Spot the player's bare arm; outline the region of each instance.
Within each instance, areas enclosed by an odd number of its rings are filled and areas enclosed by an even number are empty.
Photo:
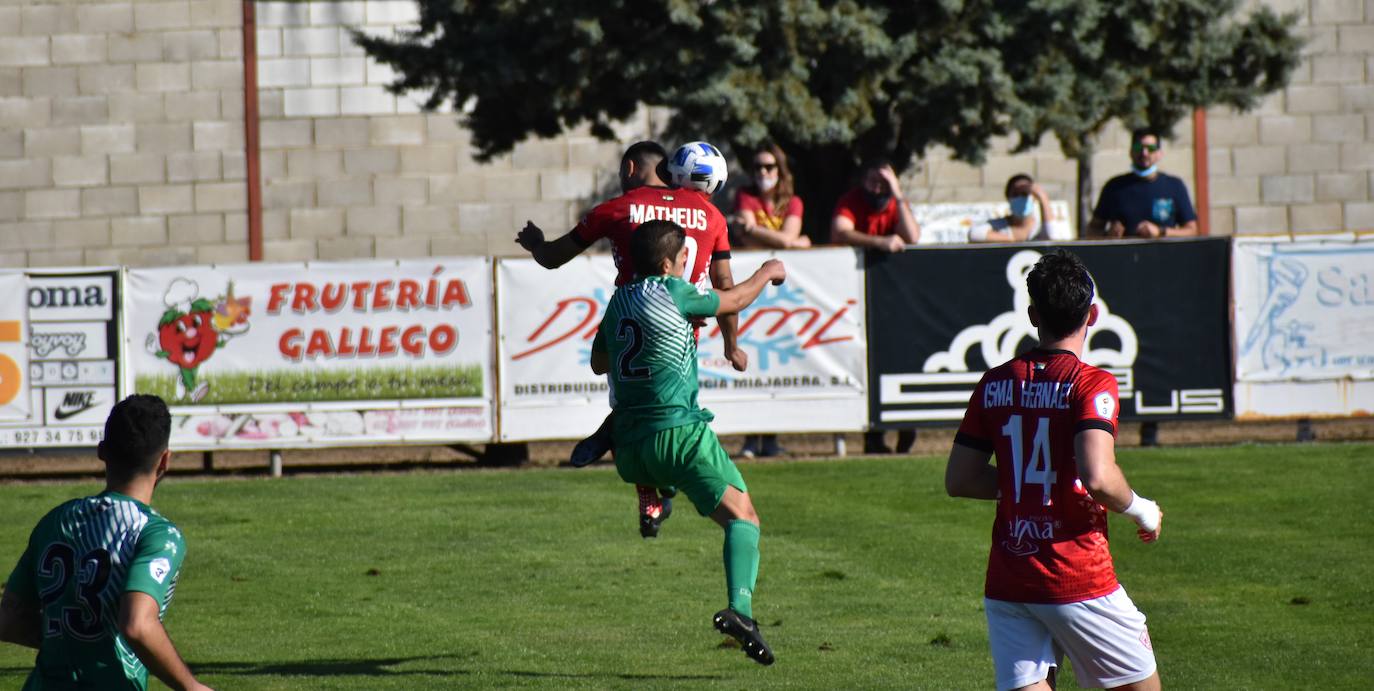
[[[783,263],[776,259],[771,259],[766,262],[747,280],[729,289],[717,291],[720,299],[717,315],[738,313],[754,302],[767,284],[780,285],[785,281],[786,273]]]
[[[1139,527],[1138,535],[1142,541],[1151,542],[1158,539],[1162,525],[1162,512],[1155,502],[1138,496],[1131,488],[1115,459],[1114,438],[1108,431],[1097,429],[1087,429],[1076,434],[1074,440],[1076,460],[1079,476],[1085,488],[1095,501],[1114,512],[1125,514],[1134,519]]]
[[[32,648],[39,648],[42,640],[41,629],[41,612],[37,603],[24,601],[16,594],[5,592],[0,598],[0,640]]]
[[[737,340],[738,328],[738,317],[736,313],[718,316],[718,321],[724,346],[724,355],[731,363],[734,369],[741,372],[746,371],[748,364],[748,356],[746,352],[738,347]],[[735,286],[729,260],[724,258],[711,261],[708,270],[713,287],[719,290],[727,290]]]
[[[996,468],[990,461],[992,457],[991,453],[956,443],[952,447],[947,464],[945,478],[945,487],[949,496],[966,498],[992,500],[997,499],[998,483]]]
[[[171,688],[192,691],[209,690],[198,682],[177,651],[158,617],[159,605],[153,597],[144,592],[125,592],[120,605],[119,630],[149,671]]]
[[[527,221],[526,225],[517,235],[516,242],[523,248],[528,251],[538,264],[547,269],[555,269],[563,265],[581,253],[584,249],[576,240],[571,231],[554,241],[546,241],[544,232],[531,221]]]
[[[898,208],[898,221],[895,228],[895,235],[900,237],[906,244],[916,244],[920,234],[920,227],[904,197],[899,181],[893,169],[888,165],[879,170]]]

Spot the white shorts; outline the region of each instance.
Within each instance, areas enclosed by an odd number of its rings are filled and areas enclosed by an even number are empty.
[[[1095,599],[1066,604],[1034,604],[1010,602],[985,598],[984,602],[997,688],[1002,690],[1019,688],[1047,678],[1050,669],[1057,666],[1065,653],[1069,657],[1078,684],[1083,687],[1109,688],[1146,680],[1156,671],[1156,664],[1146,626],[1146,619],[1121,587],[1112,593]]]

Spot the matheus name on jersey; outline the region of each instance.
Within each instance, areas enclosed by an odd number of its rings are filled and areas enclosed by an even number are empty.
[[[660,206],[655,205],[631,204],[629,208],[631,223],[638,225],[651,220],[668,220],[688,230],[697,230],[704,231],[708,229],[707,212],[703,209]]]

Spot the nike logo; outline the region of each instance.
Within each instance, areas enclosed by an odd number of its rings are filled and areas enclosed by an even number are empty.
[[[99,403],[95,401],[93,392],[73,392],[67,394],[63,401],[54,412],[53,416],[55,420],[64,420],[97,406]]]

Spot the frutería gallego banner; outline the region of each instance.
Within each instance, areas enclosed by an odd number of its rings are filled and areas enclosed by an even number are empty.
[[[32,421],[33,404],[30,393],[30,376],[26,341],[28,330],[27,279],[22,271],[0,272],[0,421]]]
[[[11,303],[7,296],[1,310],[22,304],[29,324],[22,332],[29,365],[23,368],[27,391],[23,396],[29,404],[29,414],[24,419],[0,422],[0,446],[51,447],[92,447],[101,440],[109,411],[118,399],[119,345],[117,315],[118,268],[98,269],[29,269],[23,297]],[[0,351],[15,348],[15,343],[0,335]],[[0,372],[0,389],[6,378]],[[0,371],[8,365],[0,360]]]
[[[124,321],[129,391],[161,395],[174,409],[173,443],[177,448],[278,447],[297,445],[353,445],[393,442],[490,440],[492,433],[492,321],[490,260],[486,258],[438,258],[422,260],[336,263],[252,264],[127,270]]]
[[[718,433],[832,431],[860,431],[867,421],[867,390],[864,287],[860,256],[850,248],[782,252],[735,252],[730,262],[735,280],[742,281],[771,256],[783,260],[789,275],[784,285],[767,287],[753,306],[739,315],[739,342],[750,360],[745,372],[736,372],[726,358],[716,319],[709,320],[699,333],[698,352],[700,403],[717,415],[713,427]],[[555,271],[546,270],[531,260],[500,260],[497,266],[502,440],[576,439],[592,432],[609,412],[607,379],[589,370],[590,346],[612,291],[615,272],[610,256],[578,257]]]

